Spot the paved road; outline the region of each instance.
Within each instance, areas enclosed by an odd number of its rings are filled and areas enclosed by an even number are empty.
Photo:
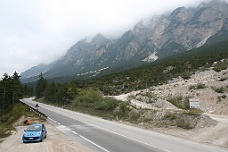
[[[199,144],[189,141],[175,137],[166,135],[130,126],[110,121],[105,120],[95,117],[87,115],[48,105],[39,103],[39,111],[45,113],[54,124],[61,130],[73,138],[78,139],[84,140],[90,148],[94,151],[103,152],[122,152],[126,151],[135,152],[205,152],[225,152],[225,150],[212,146]],[[30,97],[27,99],[23,99],[22,101],[30,106],[34,107],[36,102],[32,101]]]

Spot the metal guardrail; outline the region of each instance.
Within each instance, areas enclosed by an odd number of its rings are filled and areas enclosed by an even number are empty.
[[[38,108],[36,108],[30,107],[30,110],[34,112],[43,119],[46,120],[47,118],[46,114],[43,113],[38,110]]]
[[[40,117],[45,120],[47,119],[47,115],[43,113],[38,110],[38,106],[37,108],[32,107],[28,105],[23,102],[20,103],[22,103],[29,107],[31,109],[29,110],[35,113]]]

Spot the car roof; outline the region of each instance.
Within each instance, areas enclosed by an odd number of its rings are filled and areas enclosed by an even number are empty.
[[[44,124],[31,124],[31,126],[42,126]]]

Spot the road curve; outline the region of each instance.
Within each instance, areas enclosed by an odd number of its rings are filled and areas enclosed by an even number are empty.
[[[213,146],[200,144],[179,138],[167,135],[162,134],[155,132],[122,124],[116,122],[108,121],[103,119],[88,115],[48,105],[39,103],[39,111],[47,115],[50,120],[55,123],[58,128],[73,138],[78,139],[77,137],[79,137],[90,145],[90,148],[93,148],[93,151],[118,152],[128,151],[135,152],[140,152],[138,151],[147,152],[204,152],[225,152],[226,150]],[[30,98],[26,98],[21,101],[34,108],[36,102],[35,102]]]

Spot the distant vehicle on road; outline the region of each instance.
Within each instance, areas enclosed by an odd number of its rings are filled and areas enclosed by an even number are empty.
[[[47,132],[46,128],[44,124],[31,124],[33,125],[29,125],[25,131],[24,129],[24,135],[23,133],[22,139],[23,143],[32,142],[42,142],[44,138],[48,137],[47,136]]]
[[[36,103],[35,107],[38,108],[40,106]]]

